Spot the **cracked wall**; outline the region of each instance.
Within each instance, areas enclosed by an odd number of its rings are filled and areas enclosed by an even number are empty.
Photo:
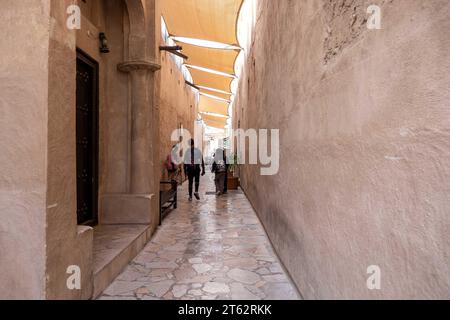
[[[346,48],[352,45],[359,40],[361,36],[367,29],[367,23],[369,15],[367,13],[367,9],[370,5],[375,4],[382,7],[387,3],[394,0],[371,1],[367,0],[327,0],[323,2],[323,6],[326,34],[324,42],[324,52],[325,50],[324,62],[327,63]]]

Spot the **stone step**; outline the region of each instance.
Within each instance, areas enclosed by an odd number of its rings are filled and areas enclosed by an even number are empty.
[[[93,299],[97,298],[114,280],[124,269],[144,248],[146,244],[151,240],[152,232],[149,225],[102,225],[94,228],[94,286]]]

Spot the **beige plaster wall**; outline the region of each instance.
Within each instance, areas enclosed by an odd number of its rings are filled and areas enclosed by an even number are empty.
[[[103,26],[99,26],[107,34],[110,53],[103,55],[99,54],[97,40],[95,44],[95,52],[99,55],[101,72],[100,93],[100,194],[106,194],[127,193],[129,188],[130,154],[129,146],[130,130],[129,75],[117,70],[117,65],[125,60],[127,52],[124,42],[128,36],[129,24],[125,5],[122,0],[114,0],[112,1],[103,1]]]
[[[93,232],[91,228],[77,226],[76,217],[76,111],[75,107],[76,97],[76,48],[80,49],[99,63],[99,197],[106,193],[125,193],[127,189],[129,158],[129,104],[128,75],[117,71],[117,65],[123,61],[126,54],[124,46],[126,29],[128,24],[125,6],[122,0],[92,1],[87,4],[79,2],[82,13],[81,30],[71,31],[65,27],[67,17],[66,8],[72,1],[52,0],[52,38],[50,44],[50,64],[49,141],[49,178],[48,201],[50,208],[48,215],[47,248],[47,275],[48,285],[47,298],[52,299],[89,299],[92,294],[93,272],[92,268],[93,250]],[[67,290],[66,281],[68,277],[66,271],[69,265],[80,265],[82,278],[82,290]],[[107,54],[100,54],[98,36],[99,32],[105,32],[108,38],[111,52]],[[99,222],[106,220],[99,201]]]
[[[159,46],[164,46],[165,44],[161,34],[161,0],[155,0],[155,43],[159,44],[155,47],[157,59],[161,65],[161,69],[156,76],[156,85],[155,89],[157,98],[155,112],[155,148],[157,149],[155,163],[155,176],[162,180],[168,180],[168,175],[165,166],[166,159],[176,141],[171,141],[171,136],[173,131],[178,129],[181,125],[194,136],[194,126],[198,110],[198,105],[196,95],[190,86],[186,85],[182,74],[175,62],[172,55],[165,51],[159,51]]]
[[[235,109],[235,126],[239,120],[243,128],[280,128],[281,149],[280,170],[276,176],[260,176],[259,166],[242,166],[241,171],[242,185],[262,220],[275,247],[305,298],[368,298],[372,299],[399,298],[450,298],[450,191],[449,187],[450,173],[450,54],[450,3],[446,0],[417,0],[281,1],[261,0],[251,50],[248,54]],[[364,25],[368,4],[379,4],[382,8],[382,30],[369,31]],[[378,265],[382,272],[381,290],[368,291],[366,284],[369,265]]]
[[[123,0],[94,0],[87,3],[77,1],[81,8],[82,18],[81,29],[77,31],[70,31],[64,26],[67,18],[66,7],[74,1],[52,0],[52,36],[50,49],[50,86],[49,119],[49,183],[48,200],[49,206],[47,236],[47,278],[48,284],[47,299],[87,299],[92,297],[93,272],[92,268],[93,252],[93,232],[91,228],[78,226],[76,222],[76,140],[75,131],[76,112],[75,105],[76,95],[76,48],[80,49],[99,63],[99,224],[134,223],[138,220],[152,221],[156,229],[157,218],[145,219],[139,218],[131,206],[126,206],[121,210],[108,210],[103,206],[108,200],[127,195],[130,191],[131,156],[130,152],[131,130],[131,82],[129,74],[118,70],[118,65],[130,59],[128,50],[130,23],[127,6]],[[67,290],[66,281],[68,277],[66,270],[69,265],[80,265],[82,274],[82,290]],[[108,39],[109,54],[99,53],[99,32],[105,32]],[[156,209],[152,212],[140,212],[141,216],[156,215]],[[152,96],[152,89],[148,87],[147,97]],[[142,136],[152,136],[150,132],[142,132]],[[150,15],[147,22],[151,23],[153,19]],[[151,102],[145,107],[151,109]],[[151,157],[150,149],[145,151]],[[138,201],[130,197],[131,201]]]
[[[49,27],[50,5],[48,1],[27,0],[23,1],[6,0],[1,2],[0,21],[0,148],[0,246],[0,299],[45,299],[45,224],[47,177],[47,128]]]
[[[194,135],[194,123],[196,118],[197,104],[197,100],[196,95],[190,86],[186,85],[183,75],[169,53],[161,52],[161,63],[160,78],[161,84],[159,94],[159,157],[158,166],[161,180],[168,180],[165,164],[166,159],[171,150],[173,145],[177,143],[171,140],[171,136],[174,130],[177,130],[181,126],[190,132],[193,139]]]
[[[0,205],[2,216],[0,227],[0,282],[5,290],[0,290],[0,298],[51,299],[89,299],[92,293],[93,228],[77,226],[76,217],[76,47],[82,50],[99,62],[100,72],[100,194],[121,194],[129,192],[130,159],[130,75],[118,71],[117,66],[129,57],[127,48],[130,22],[124,0],[99,0],[84,2],[72,0],[56,0],[36,1],[26,0],[2,2],[1,23],[2,35],[0,45],[0,82],[1,128],[0,134],[2,146],[0,174]],[[81,6],[83,15],[80,31],[66,29],[67,7],[75,2]],[[81,290],[67,290],[67,268],[73,265],[80,266],[82,278]],[[141,32],[155,31],[151,0],[144,5],[148,16]],[[109,40],[110,54],[102,56],[99,52],[98,32],[106,32]],[[143,95],[149,98],[146,111],[152,108],[153,86],[149,86],[148,92]],[[153,208],[152,219],[155,229],[157,225],[157,208]],[[151,141],[152,131],[141,133]],[[145,57],[154,60],[154,53],[143,53]],[[155,45],[151,44],[143,50],[155,51]],[[100,206],[100,222],[105,219]],[[140,3],[129,1],[136,8]],[[128,217],[132,221],[132,209]],[[150,148],[147,156],[152,157]],[[150,173],[148,179],[153,179]]]
[[[89,299],[92,294],[92,286],[93,232],[92,228],[77,226],[76,213],[77,209],[76,172],[76,47],[81,48],[99,62],[97,40],[88,37],[98,34],[88,19],[83,15],[80,31],[68,30],[66,23],[67,18],[66,9],[73,1],[51,0],[51,32],[49,56],[49,99],[48,110],[49,114],[48,129],[48,162],[47,217],[46,247],[47,253],[46,274],[47,286],[46,299]],[[81,290],[68,290],[67,285],[67,280],[70,275],[66,271],[71,265],[79,266],[81,270]]]

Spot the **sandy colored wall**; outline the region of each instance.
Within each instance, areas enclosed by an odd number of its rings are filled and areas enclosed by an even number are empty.
[[[167,180],[167,171],[164,166],[167,156],[176,142],[171,141],[172,132],[177,129],[182,125],[184,129],[188,130],[194,138],[194,122],[196,118],[197,102],[196,97],[191,87],[186,85],[182,74],[169,53],[163,52],[161,55],[160,85],[159,102],[159,139],[160,143],[159,148],[159,167],[161,179]]]
[[[91,299],[93,279],[93,230],[88,227],[77,226],[76,217],[76,85],[76,48],[82,50],[99,64],[99,224],[110,223],[116,218],[103,207],[105,195],[116,195],[129,193],[131,165],[130,143],[131,137],[130,94],[130,78],[128,73],[118,71],[118,65],[128,59],[128,42],[130,23],[127,9],[124,0],[94,0],[86,3],[79,1],[82,15],[81,29],[77,31],[69,31],[65,25],[67,17],[66,7],[74,1],[52,0],[52,37],[50,43],[49,70],[50,97],[49,106],[49,182],[48,193],[47,256],[47,299]],[[67,267],[72,265],[80,266],[82,278],[81,290],[68,290],[66,285],[67,275]],[[100,54],[98,35],[104,31],[108,38],[109,54]],[[134,218],[135,212],[128,210],[119,213],[124,217],[121,222],[126,223]],[[157,218],[152,218],[153,228],[157,227]],[[153,210],[153,215],[157,216],[157,210]],[[148,97],[153,93],[150,87]]]
[[[48,108],[49,112],[48,155],[47,230],[46,234],[47,248],[46,276],[47,282],[46,299],[90,299],[92,292],[93,230],[88,227],[77,226],[76,169],[76,48],[80,48],[96,60],[103,66],[103,62],[98,53],[97,40],[90,37],[98,33],[97,29],[86,17],[84,7],[82,13],[81,31],[68,30],[66,23],[67,18],[66,9],[73,1],[51,0],[51,34],[49,56],[49,101]],[[67,272],[68,267],[74,265],[81,268],[81,290],[69,290],[66,283],[69,276]],[[95,5],[90,12],[101,12],[100,1],[90,3]],[[100,82],[103,91],[104,74],[102,74]],[[99,25],[101,16],[97,13],[96,18]],[[104,102],[101,96],[100,101]]]
[[[50,43],[49,71],[50,96],[49,107],[49,164],[48,210],[47,247],[47,268],[48,282],[47,299],[89,299],[92,293],[93,231],[90,227],[77,226],[76,215],[76,107],[76,48],[81,50],[99,63],[99,197],[107,192],[118,193],[127,191],[127,180],[129,161],[128,142],[129,132],[128,97],[128,75],[117,71],[117,64],[124,61],[124,35],[125,7],[122,0],[92,1],[87,4],[80,2],[82,16],[81,29],[77,31],[69,31],[65,25],[67,17],[66,8],[72,1],[52,0],[52,37]],[[72,265],[80,266],[82,278],[82,290],[68,290],[66,284],[67,268]],[[99,50],[98,35],[101,31],[108,35],[110,54],[101,54]],[[105,219],[100,201],[99,206],[99,223]]]
[[[158,151],[155,155],[157,156],[155,170],[155,175],[162,180],[168,180],[168,174],[165,165],[167,157],[176,141],[171,141],[171,136],[173,131],[178,129],[182,125],[184,129],[189,131],[193,137],[194,133],[194,125],[198,109],[198,105],[196,95],[190,86],[186,85],[182,74],[175,62],[172,55],[165,51],[160,51],[158,46],[165,46],[161,33],[162,0],[155,0],[155,43],[159,45],[155,46],[157,60],[161,65],[161,69],[156,75],[156,102],[155,117],[156,130],[155,134],[156,141],[155,145]]]
[[[281,1],[261,0],[252,48],[247,57],[235,111],[235,125],[239,120],[243,128],[258,128],[280,129],[281,148],[280,171],[276,176],[260,176],[258,166],[244,166],[241,170],[242,185],[262,220],[276,249],[305,298],[450,298],[450,217],[448,213],[450,201],[450,110],[450,37],[450,3],[446,0],[419,0]],[[382,6],[382,30],[369,31],[365,26],[366,10],[370,3]],[[369,291],[366,286],[367,268],[371,265],[378,265],[382,272],[381,290]]]
[[[107,34],[110,53],[103,55],[99,54],[97,41],[94,42],[95,52],[99,55],[101,72],[100,93],[101,91],[100,109],[100,194],[128,193],[129,183],[128,179],[130,168],[130,147],[128,142],[130,134],[129,95],[129,74],[117,71],[117,65],[125,60],[127,49],[123,46],[128,34],[128,18],[124,18],[125,6],[122,0],[114,0],[112,1],[103,1],[102,23],[98,28]]]
[[[6,0],[1,2],[0,39],[0,146],[0,239],[0,299],[45,299],[45,232],[47,149],[48,64],[50,5],[48,1],[22,1]]]
[[[118,65],[127,60],[128,53],[129,19],[127,9],[123,0],[97,0],[86,3],[79,1],[82,15],[81,30],[71,31],[65,27],[67,17],[66,8],[72,1],[52,0],[52,38],[50,44],[50,90],[49,113],[49,178],[48,201],[49,206],[47,236],[47,277],[48,281],[47,299],[89,299],[92,293],[93,233],[92,228],[77,226],[76,218],[76,107],[76,48],[80,49],[99,64],[99,224],[111,223],[111,213],[104,211],[102,197],[106,195],[124,194],[129,191],[131,163],[130,146],[131,125],[130,108],[130,83],[129,74],[118,71]],[[67,267],[73,265],[81,266],[82,290],[68,290],[66,285]],[[104,31],[108,38],[109,54],[100,54],[98,35]],[[132,219],[135,212],[125,211],[123,222]],[[155,228],[157,224],[156,217],[153,224]]]

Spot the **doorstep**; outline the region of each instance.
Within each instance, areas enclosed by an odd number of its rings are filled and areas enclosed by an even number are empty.
[[[142,250],[151,238],[151,230],[149,225],[101,225],[94,228],[94,247],[93,251],[94,285],[93,299],[97,298],[113,281],[124,269]]]

